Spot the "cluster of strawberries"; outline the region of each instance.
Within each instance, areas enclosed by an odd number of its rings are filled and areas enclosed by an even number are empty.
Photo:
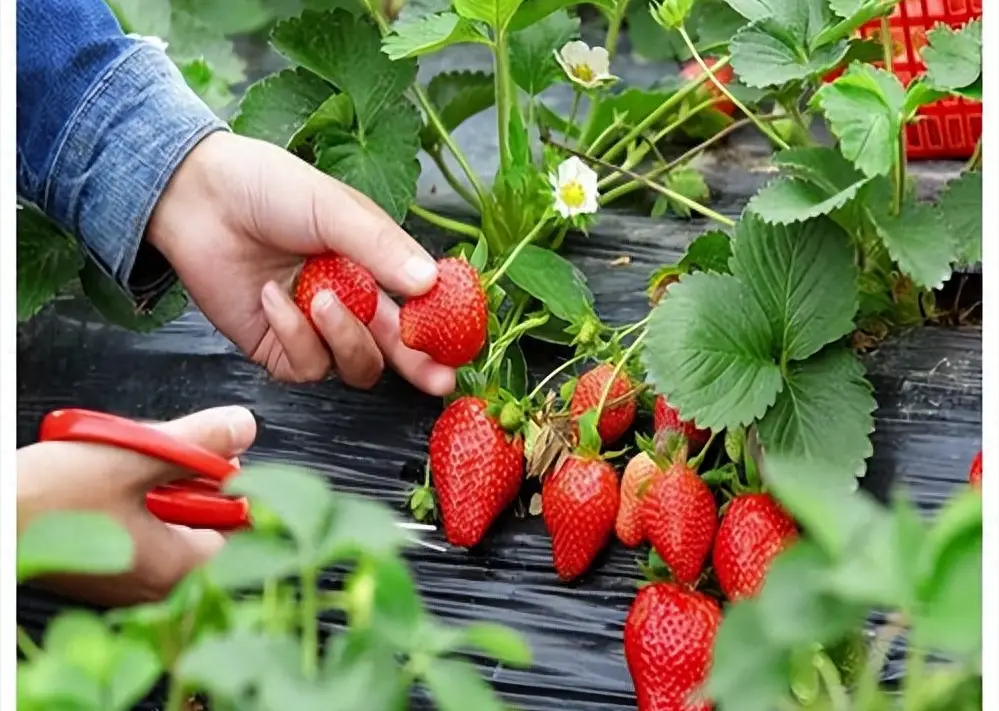
[[[697,470],[711,443],[711,433],[683,420],[661,395],[654,401],[654,438],[638,438],[641,451],[628,462],[620,479],[604,448],[619,441],[633,427],[638,407],[637,390],[624,370],[602,362],[579,377],[568,403],[574,446],[564,448],[542,477],[541,505],[544,522],[551,537],[554,569],[562,580],[571,580],[585,573],[613,536],[632,549],[647,541],[668,570],[668,580],[656,580],[640,588],[627,616],[624,633],[625,657],[635,685],[639,711],[709,711],[711,702],[696,696],[710,669],[713,643],[723,615],[718,600],[702,590],[711,578],[707,561],[724,598],[732,602],[759,593],[772,560],[798,535],[797,525],[772,497],[755,487],[741,484],[714,492]],[[450,403],[435,423],[429,441],[429,469],[446,538],[453,546],[477,546],[493,523],[516,499],[525,480],[525,437],[522,417],[505,418],[500,404],[466,394]],[[441,259],[437,284],[427,293],[404,304],[399,313],[402,342],[454,368],[474,361],[487,341],[487,301],[476,270],[462,259]],[[308,261],[296,288],[296,302],[308,315],[312,297],[321,289],[330,289],[365,325],[373,319],[377,304],[377,286],[370,272],[344,258],[332,254]],[[974,486],[981,486],[981,452],[977,453],[968,477]],[[741,458],[725,442],[732,460]]]

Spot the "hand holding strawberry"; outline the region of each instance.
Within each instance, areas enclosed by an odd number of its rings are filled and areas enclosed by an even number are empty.
[[[362,266],[344,257],[332,253],[307,259],[297,279],[294,297],[295,302],[315,328],[311,312],[313,301],[320,292],[331,291],[342,304],[365,326],[369,325],[374,318],[378,303],[378,285],[372,273]]]

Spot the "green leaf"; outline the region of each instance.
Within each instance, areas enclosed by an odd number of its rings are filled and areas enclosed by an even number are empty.
[[[717,633],[713,653],[713,661],[706,687],[706,694],[720,705],[745,711],[772,711],[787,694],[791,660],[790,653],[779,645],[770,643],[757,600],[737,602],[728,608]]]
[[[113,657],[107,678],[107,689],[108,705],[112,711],[127,711],[149,694],[163,673],[163,669],[156,655],[148,646],[131,639],[116,639],[115,643]]]
[[[687,248],[678,265],[686,271],[708,271],[723,274],[730,273],[729,263],[732,253],[731,239],[728,234],[719,230],[715,230],[700,235],[693,240]]]
[[[577,323],[592,313],[593,296],[586,284],[586,280],[582,273],[568,261],[550,250],[533,245],[527,245],[509,266],[506,275],[518,286],[546,305],[553,315],[565,321]]]
[[[983,506],[981,493],[970,488],[951,499],[940,513],[928,536],[918,582],[918,603],[913,624],[913,642],[917,645],[962,654],[980,654],[982,639],[981,611],[982,603]]]
[[[516,342],[507,347],[500,369],[500,387],[517,398],[523,397],[527,394],[528,372],[526,360],[522,350]]]
[[[491,687],[482,679],[474,668],[465,662],[446,659],[433,659],[428,665],[424,676],[424,680],[439,711],[465,711],[470,708],[479,711],[503,711],[504,707],[496,697]]]
[[[477,271],[482,272],[487,265],[489,256],[488,241],[482,234],[473,249],[471,249],[468,258],[469,262]]]
[[[737,279],[729,275],[701,272],[684,276],[670,287],[668,295],[652,312],[643,357],[649,380],[659,393],[668,394],[671,404],[678,408],[683,420],[695,420],[699,427],[715,430],[750,423],[761,416],[774,401],[782,386],[780,370],[773,360],[775,337],[766,314],[757,302],[752,291]]]
[[[627,36],[633,53],[648,61],[659,62],[684,61],[690,58],[691,54],[679,32],[675,30],[666,30],[655,21],[651,12],[652,4],[643,2],[633,2],[629,4],[627,15]],[[692,18],[687,25],[694,24]]]
[[[36,207],[32,204],[19,202],[17,213],[17,317],[19,321],[28,320],[37,313],[76,276],[84,260],[74,240]]]
[[[906,123],[914,120],[916,112],[922,107],[948,97],[948,92],[935,89],[926,82],[924,77],[920,77],[909,84],[906,90],[905,99],[903,107],[903,116]]]
[[[295,649],[295,642],[289,638],[273,638],[243,630],[235,630],[227,634],[209,636],[186,650],[179,660],[174,673],[187,687],[207,691],[224,699],[237,699],[256,684],[275,663],[284,649]]]
[[[206,25],[225,35],[235,35],[251,33],[261,29],[275,17],[269,0],[171,0],[174,7],[189,13]]]
[[[130,535],[121,525],[101,513],[64,511],[45,514],[33,519],[17,539],[17,576],[18,582],[41,575],[54,573],[115,574],[128,571],[132,565],[134,546]]]
[[[747,214],[739,222],[733,242],[732,273],[749,288],[769,320],[781,358],[786,361],[802,360],[817,352],[825,345],[853,331],[853,318],[857,308],[857,272],[852,246],[846,233],[831,220],[821,218],[788,227],[767,225],[757,217]]]
[[[813,40],[813,45],[817,46],[849,37],[854,35],[858,29],[875,19],[889,15],[894,11],[895,7],[893,3],[880,0],[829,0],[830,9],[843,20],[827,24],[824,28]]]
[[[926,80],[933,87],[946,91],[956,91],[968,87],[976,82],[982,74],[982,25],[980,20],[972,20],[958,30],[941,23],[926,33],[928,45],[921,50],[921,57],[926,66]]]
[[[504,32],[521,4],[522,0],[454,0],[454,7],[458,14],[470,20],[485,22],[496,32]]]
[[[334,506],[334,495],[322,477],[300,468],[269,464],[247,467],[225,483],[226,492],[249,497],[253,503],[261,503],[277,516],[303,549],[310,550],[314,548],[328,525]]]
[[[335,96],[333,87],[324,80],[307,70],[298,68],[285,70],[269,76],[250,86],[241,100],[238,108],[230,123],[233,130],[239,134],[267,141],[286,148],[298,142],[296,138],[328,99]]]
[[[866,64],[854,64],[835,82],[822,86],[812,99],[812,105],[824,111],[833,133],[839,140],[841,153],[867,176],[887,175],[900,158],[898,137],[901,130],[901,116],[905,99],[904,88],[894,75]]]
[[[532,26],[511,34],[509,39],[510,73],[515,83],[531,96],[536,96],[555,83],[565,79],[565,74],[555,59],[554,53],[579,34],[580,20],[570,16],[564,11],[557,11]]]
[[[44,639],[44,647],[47,653],[56,655],[103,685],[106,680],[115,645],[110,631],[102,619],[92,612],[83,610],[71,610],[58,616],[46,629]]]
[[[103,691],[98,682],[60,658],[50,655],[44,655],[35,659],[17,664],[17,710],[22,711],[106,711],[103,696]]]
[[[365,580],[359,587],[365,592],[370,584],[373,588],[373,597],[371,607],[371,628],[398,649],[411,650],[421,647],[422,641],[417,636],[425,614],[413,579],[404,563],[397,557],[384,557],[367,568],[362,568],[354,574]],[[353,588],[353,579],[347,589]]]
[[[891,256],[905,273],[911,277],[916,284],[929,288],[939,288],[951,273],[951,263],[955,257],[955,247],[947,233],[947,226],[940,211],[936,210],[931,204],[907,201],[903,204],[899,215],[890,215],[885,208],[875,203],[869,203],[868,213],[872,217],[875,228]]]
[[[693,29],[696,36],[695,46],[702,53],[713,51],[721,51],[727,48],[731,39],[741,28],[747,24],[744,17],[733,9],[723,0],[699,0],[695,4],[687,23],[689,27]],[[677,58],[685,59],[685,56]]]
[[[445,129],[451,132],[469,118],[492,106],[495,100],[495,93],[492,73],[462,70],[446,72],[436,75],[427,86],[428,99],[440,118]],[[440,138],[435,130],[428,126],[423,131],[421,140],[424,147],[431,150],[438,145]]]
[[[812,49],[808,48],[806,37],[771,19],[764,19],[741,29],[731,40],[732,66],[742,82],[750,87],[763,88],[782,85],[792,81],[806,80],[821,76],[838,65],[846,55],[850,45],[844,40]]]
[[[569,345],[573,343],[574,337],[567,329],[570,328],[570,324],[564,320],[554,317],[550,317],[545,323],[526,331],[524,335],[537,340],[555,345]]]
[[[395,555],[410,542],[409,535],[397,525],[397,520],[386,506],[377,502],[355,496],[339,495],[333,513],[318,549],[318,557],[313,563],[324,566],[334,562],[355,559],[362,556],[375,559]]]
[[[500,662],[511,666],[527,668],[532,664],[532,656],[530,648],[520,634],[505,626],[492,623],[475,623],[465,628],[464,633],[465,640],[470,644]]]
[[[433,53],[452,45],[464,43],[490,44],[488,38],[470,21],[450,12],[446,12],[406,22],[402,22],[394,24],[392,34],[388,35],[383,42],[383,50],[392,60],[396,60]]]
[[[871,386],[864,377],[864,366],[846,346],[835,345],[810,359],[789,365],[783,388],[773,406],[759,422],[758,433],[766,452],[784,456],[814,459],[822,463],[825,477],[838,477],[846,483],[863,474],[866,460],[873,453],[869,437],[874,428],[872,413],[876,406]]]
[[[221,112],[233,102],[234,96],[227,82],[216,74],[204,59],[200,58],[177,63],[179,68],[188,86],[216,113]]]
[[[420,171],[420,165],[417,157],[420,147],[419,135],[422,126],[418,110],[407,100],[400,98],[364,130],[363,135],[327,132],[320,142],[316,164],[318,168],[366,194],[398,223],[403,221],[416,195],[416,186]]]
[[[580,141],[582,145],[589,145],[620,117],[622,128],[636,126],[673,95],[673,91],[653,91],[630,87],[623,91],[601,101],[596,109],[587,134]]]
[[[791,546],[773,561],[758,599],[761,623],[769,639],[789,649],[804,644],[816,643],[827,644],[839,641],[845,634],[864,620],[865,607],[846,602],[824,591],[829,568],[829,560],[821,549],[810,541],[802,540]]]
[[[126,32],[154,36],[164,39],[170,34],[172,9],[170,0],[107,0],[107,3]]]
[[[299,17],[282,21],[274,27],[271,42],[275,49],[289,59],[331,82],[351,98],[360,129],[366,133],[373,131],[376,120],[384,114],[392,114],[399,110],[401,96],[413,84],[416,74],[416,60],[393,61],[381,51],[380,32],[368,19],[356,18],[344,10],[321,13],[307,11]]]
[[[179,282],[169,290],[151,309],[141,304],[135,304],[119,287],[114,281],[104,274],[95,262],[88,260],[80,274],[80,281],[83,291],[100,314],[111,323],[136,332],[145,333],[154,331],[181,316],[186,309],[188,303],[186,294]]]
[[[616,0],[522,0],[509,24],[509,31],[516,31],[522,30],[539,22],[556,11],[585,3],[603,11],[614,11],[616,4]]]
[[[982,174],[978,172],[968,172],[947,183],[937,203],[937,208],[955,250],[955,259],[966,264],[973,264],[982,260],[982,243],[983,229]]]
[[[854,199],[868,179],[864,178],[832,194],[817,185],[795,178],[780,178],[763,187],[750,201],[748,208],[769,223],[786,225],[807,220],[832,213]]]
[[[171,27],[167,52],[168,56],[179,64],[200,59],[206,62],[215,74],[227,84],[241,83],[245,78],[245,62],[236,53],[232,42],[226,38],[222,32],[206,24],[197,17],[185,11],[175,8],[171,18]]]
[[[224,548],[206,565],[206,573],[215,585],[226,590],[237,590],[260,586],[266,580],[277,580],[294,574],[299,567],[300,559],[295,545],[289,541],[252,532],[238,532],[229,537]]]

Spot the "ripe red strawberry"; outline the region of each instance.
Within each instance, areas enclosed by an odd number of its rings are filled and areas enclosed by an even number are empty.
[[[644,531],[641,526],[639,489],[655,475],[661,474],[661,470],[647,453],[642,452],[631,459],[625,468],[621,481],[620,498],[620,504],[615,524],[615,531],[618,538],[625,546],[635,547],[641,544],[645,539]]]
[[[457,258],[446,258],[438,262],[438,278],[435,284],[427,293],[406,302],[400,310],[401,339],[406,346],[426,353],[439,363],[453,367],[459,367],[474,361],[487,339],[487,301],[478,273],[468,262]]]
[[[975,487],[981,487],[982,475],[982,451],[980,450],[975,456],[969,470],[969,483]]]
[[[611,364],[604,363],[599,365],[580,376],[571,398],[570,407],[573,417],[579,418],[586,412],[599,406],[603,392],[615,369]],[[634,422],[637,409],[637,403],[633,395],[611,407],[605,405],[597,425],[597,430],[604,445],[612,444],[623,436]],[[628,376],[620,372],[613,382],[607,395],[606,404],[626,396],[633,388]]]
[[[669,567],[675,581],[692,586],[701,574],[703,564],[710,551],[717,526],[717,507],[711,491],[695,472],[682,462],[676,462],[661,476],[655,477],[640,502],[640,519],[643,530],[654,549]]]
[[[715,539],[713,553],[713,565],[722,590],[728,599],[733,601],[743,598],[755,596],[762,588],[766,574],[773,559],[797,537],[797,529],[793,520],[772,497],[763,492],[738,496],[732,501],[721,522]]]
[[[487,414],[487,402],[478,398],[466,396],[456,400],[447,407],[436,422],[429,439],[429,457],[431,473],[447,541],[456,546],[471,547],[479,543],[486,531],[501,512],[512,503],[519,490],[524,471],[523,440],[519,435],[512,437],[505,432],[494,418]]]
[[[618,478],[612,465],[604,459],[569,455],[556,471],[545,479],[542,490],[542,514],[552,540],[553,561],[556,572],[564,580],[570,580],[584,573],[608,541],[613,531],[619,504]]]
[[[668,404],[665,397],[661,395],[656,398],[654,409],[654,427],[657,433],[667,428],[677,430],[687,438],[690,455],[696,454],[708,442],[711,434],[710,430],[698,429],[694,422],[681,420],[678,411]]]
[[[711,701],[696,698],[710,671],[714,640],[722,618],[721,610],[716,602],[702,593],[685,590],[666,581],[647,585],[639,591],[627,615],[624,632],[624,649],[626,660],[636,691],[638,711],[711,711]]]
[[[712,98],[723,98],[722,93],[710,78],[701,87],[697,93],[697,104]],[[680,77],[687,82],[697,79],[704,71],[696,60],[692,59],[685,63],[680,72]],[[722,85],[727,85],[732,81],[734,74],[731,65],[727,65],[715,72],[715,76]],[[714,108],[730,116],[734,113],[736,106],[728,98],[714,107]],[[716,64],[717,58],[708,57],[704,59],[704,64],[710,68]]]
[[[362,266],[344,257],[331,253],[310,258],[305,263],[298,277],[293,300],[314,326],[311,314],[311,303],[316,294],[324,290],[331,290],[340,302],[360,321],[365,325],[370,324],[376,314],[379,292],[377,283],[371,272]]]

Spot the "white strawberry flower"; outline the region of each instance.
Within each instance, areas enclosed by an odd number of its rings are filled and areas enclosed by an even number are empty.
[[[580,214],[592,214],[598,210],[598,174],[577,157],[573,156],[561,163],[555,172],[549,175],[554,194],[555,210],[564,218],[570,218]]]
[[[609,55],[607,49],[598,46],[591,48],[584,42],[576,40],[565,44],[560,51],[555,52],[555,58],[571,80],[585,88],[594,88],[606,82],[614,81],[618,78],[609,72]]]
[[[134,33],[126,35],[130,38],[143,41],[165,52],[168,48],[169,44],[157,36],[147,36]]]

